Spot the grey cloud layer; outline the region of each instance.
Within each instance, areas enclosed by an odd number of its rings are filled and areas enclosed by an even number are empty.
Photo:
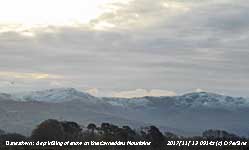
[[[45,79],[32,81],[28,81],[24,79],[15,79],[20,84],[31,89],[48,88],[58,82],[63,86],[70,86],[82,88],[92,87],[107,90],[128,90],[140,88],[149,89],[163,89],[175,91],[179,93],[198,88],[215,92],[220,92],[232,95],[248,95],[248,91],[249,81],[248,77],[249,71],[249,41],[249,6],[245,0],[231,1],[233,0],[209,1],[175,1],[159,0],[155,1],[147,0],[135,0],[127,4],[123,4],[115,3],[110,6],[117,8],[117,12],[107,13],[94,20],[88,25],[84,25],[76,27],[51,27],[36,29],[34,37],[26,37],[15,32],[1,33],[0,38],[0,71],[25,72],[37,72],[60,75],[65,77],[62,79]],[[88,26],[93,26],[104,21],[116,26],[105,30],[94,30]],[[1,78],[3,84],[12,79]],[[2,90],[7,86],[2,86]]]

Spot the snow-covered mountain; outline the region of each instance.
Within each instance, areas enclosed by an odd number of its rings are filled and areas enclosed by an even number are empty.
[[[149,104],[150,100],[145,97],[137,98],[109,98],[105,97],[107,98],[102,98],[102,100],[114,106],[127,107],[137,107],[141,106],[140,107],[144,106],[145,107]]]
[[[58,88],[56,89],[50,89],[42,91],[38,91],[23,93],[18,93],[13,95],[13,98],[14,96],[16,100],[23,101],[33,101],[50,102],[54,103],[63,102],[77,100],[85,101],[90,102],[97,102],[99,99],[87,93],[81,92],[73,88]]]
[[[29,134],[34,126],[47,119],[72,120],[84,124],[91,122],[97,123],[106,122],[123,125],[139,126],[151,124],[155,125],[163,129],[186,135],[197,135],[207,129],[221,129],[233,132],[245,136],[249,136],[249,121],[248,117],[249,111],[249,99],[238,97],[233,97],[206,92],[190,93],[178,96],[166,97],[152,97],[148,96],[139,98],[121,98],[107,97],[99,98],[83,92],[70,88],[62,88],[60,89],[53,89],[41,91],[15,94],[0,94],[0,129],[3,129],[7,131],[18,132]]]
[[[230,107],[228,108],[235,107],[248,107],[249,105],[249,100],[245,98],[239,97],[234,97],[216,94],[215,93],[203,92],[197,92],[195,93],[191,93],[185,94],[181,96],[176,97],[176,99],[179,105],[190,105],[193,107],[197,107],[201,106],[217,108],[220,107]]]
[[[197,107],[218,108],[232,108],[249,107],[249,99],[244,98],[240,97],[234,97],[216,94],[215,93],[203,92],[196,92],[194,93],[190,93],[179,96],[159,97],[149,97],[149,96],[138,98],[131,98],[127,99],[125,98],[101,98],[103,99],[109,103],[113,105],[127,107],[134,107],[143,106],[148,107],[159,103],[159,105],[165,104],[163,105],[166,106],[171,106],[173,105],[181,107]]]
[[[0,99],[4,99],[11,98],[17,101],[31,101],[50,102],[55,103],[71,101],[79,100],[80,101],[91,102],[95,103],[98,102],[102,102],[110,104],[114,106],[127,107],[148,107],[156,103],[160,102],[161,104],[181,106],[198,107],[202,106],[203,107],[211,107],[216,108],[220,107],[224,108],[249,107],[249,100],[245,98],[239,97],[234,97],[216,94],[215,93],[203,92],[188,93],[183,95],[178,96],[162,97],[150,97],[150,96],[135,98],[117,98],[107,97],[101,98],[95,97],[87,93],[77,90],[73,88],[59,88],[57,89],[50,89],[42,91],[38,91],[23,93],[19,93],[11,95],[12,94],[0,94]]]

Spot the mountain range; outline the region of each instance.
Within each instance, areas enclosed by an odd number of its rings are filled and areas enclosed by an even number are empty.
[[[240,97],[234,97],[206,92],[198,92],[175,96],[150,97],[150,96],[135,98],[96,97],[84,92],[82,92],[72,88],[62,88],[58,89],[52,89],[41,91],[13,94],[0,93],[0,129],[1,129],[7,132],[14,132],[29,135],[36,125],[37,125],[44,120],[49,119],[67,120],[79,122],[81,124],[87,125],[89,123],[94,123],[98,124],[104,122],[108,122],[120,125],[128,125],[134,128],[150,125],[156,125],[163,131],[169,131],[177,134],[186,136],[199,135],[205,130],[210,129],[222,129],[243,136],[249,136],[249,120],[248,116],[249,112],[249,99]]]

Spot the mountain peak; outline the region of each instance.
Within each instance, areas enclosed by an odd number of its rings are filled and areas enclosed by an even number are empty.
[[[244,98],[240,98],[228,96],[225,95],[208,92],[196,92],[192,93],[188,93],[178,97],[178,100],[182,103],[189,103],[193,106],[198,106],[215,107],[231,107],[249,105],[249,101],[248,100]]]
[[[86,101],[92,101],[97,99],[97,98],[87,93],[79,91],[73,88],[56,88],[54,89],[49,89],[41,91],[35,91],[22,94],[16,94],[16,97],[23,101],[35,101],[52,102],[62,102],[75,100]]]
[[[73,88],[55,88],[53,89],[49,89],[41,91],[34,91],[37,92],[43,92],[56,93],[60,93],[75,94],[79,93],[83,94],[81,93],[88,94],[77,90]]]
[[[223,95],[210,92],[202,91],[200,92],[196,92],[188,93],[181,96],[186,97],[211,97],[209,96],[214,97],[223,97]]]

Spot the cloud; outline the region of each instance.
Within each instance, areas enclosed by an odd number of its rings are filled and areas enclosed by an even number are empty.
[[[0,72],[0,77],[5,78],[5,77],[8,78],[24,79],[32,79],[36,80],[45,79],[58,79],[63,78],[62,76],[50,74],[40,73],[27,73],[11,72]]]
[[[138,89],[126,91],[122,91],[108,90],[110,91],[103,89],[104,90],[100,90],[97,88],[91,88],[89,89],[83,90],[83,91],[88,93],[94,96],[101,97],[114,97],[129,98],[136,97],[153,96],[175,96],[176,94],[175,92],[171,91],[162,90],[158,89],[147,90],[143,89]]]
[[[92,89],[88,89],[84,92],[86,92],[94,96],[99,96],[99,90],[96,88],[90,88]]]
[[[219,92],[231,95],[247,95],[249,82],[248,78],[249,70],[248,62],[249,54],[249,29],[248,11],[249,5],[243,0],[225,0],[215,1],[205,0],[201,1],[161,0],[156,1],[146,0],[134,0],[124,3],[114,2],[105,7],[109,10],[87,24],[80,24],[69,26],[45,26],[34,28],[21,27],[17,25],[0,25],[0,71],[18,72],[22,78],[17,89],[21,90],[25,88],[47,88],[57,85],[82,89],[90,89],[94,87],[102,90],[93,90],[91,91],[103,96],[102,91],[109,93],[113,91],[130,91],[130,89],[169,89],[177,93],[181,93],[200,87],[211,92]],[[54,78],[49,75],[60,75],[63,79]],[[32,33],[35,36],[28,36],[22,33]],[[33,73],[44,74],[48,75],[30,75]],[[142,91],[141,95],[151,93]],[[2,75],[0,81],[6,81]],[[96,31],[96,27],[101,28]],[[16,76],[12,74],[12,79]]]
[[[190,10],[190,9],[187,4],[176,1],[164,0],[151,1],[149,0],[134,0],[127,3],[123,3],[115,2],[106,4],[105,7],[107,9],[112,9],[106,13],[104,13],[97,18],[91,21],[91,25],[95,28],[104,23],[107,24],[112,25],[110,29],[116,28],[119,29],[136,29],[140,28],[149,27],[159,23],[162,21],[168,20],[169,17],[175,16],[178,14],[180,14]],[[108,29],[110,26],[105,26],[107,27],[102,29]],[[163,20],[159,19],[163,17]]]
[[[50,86],[58,88],[59,87],[63,87],[63,86],[60,82],[56,81],[51,81],[50,84]]]
[[[194,91],[197,92],[204,92],[205,90],[198,88]]]
[[[156,89],[149,90],[141,89],[135,89],[137,90],[125,91],[115,92],[111,95],[114,97],[129,98],[137,97],[152,96],[175,96],[176,94],[175,92],[162,90]]]

